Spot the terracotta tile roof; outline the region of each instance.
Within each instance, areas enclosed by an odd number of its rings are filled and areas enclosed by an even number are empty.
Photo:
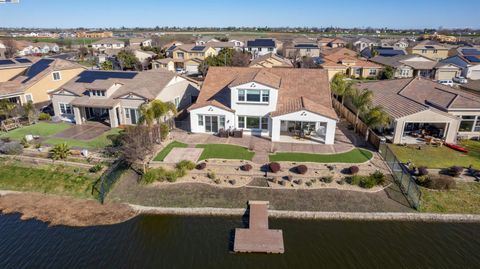
[[[9,95],[17,93],[23,93],[23,87],[20,81],[7,81],[5,82],[0,82],[0,96]]]
[[[173,51],[177,50],[181,50],[187,52],[205,52],[208,48],[212,47],[208,44],[203,45],[189,44],[184,44],[182,45],[176,46],[173,50]],[[202,48],[202,50],[191,50],[195,47],[200,48]]]
[[[437,64],[437,62],[429,59],[425,57],[418,55],[398,55],[390,57],[384,56],[376,56],[370,59],[370,61],[384,65],[393,67],[395,68],[404,65],[412,67],[413,69],[422,70],[422,69],[427,70],[434,69]],[[421,58],[424,60],[419,61],[413,60],[416,58]]]
[[[326,63],[322,64],[322,66],[337,66],[331,64],[333,63],[341,65],[346,65],[355,67],[370,68],[382,68],[382,66],[375,63],[356,58],[348,55],[331,54],[333,55],[330,55],[324,56],[325,61],[326,59]]]
[[[125,44],[125,42],[112,38],[105,38],[107,39],[103,39],[93,42],[92,45],[109,44]]]
[[[333,110],[330,89],[327,72],[325,70],[315,69],[272,68],[253,68],[231,67],[210,67],[199,96],[196,103],[188,109],[190,110],[210,105],[214,105],[225,109],[231,112],[230,87],[253,81],[257,79],[266,83],[278,85],[278,91],[279,95],[277,103],[277,111],[273,112],[272,115],[280,115],[304,109],[328,117],[335,119],[337,118],[335,111]]]
[[[250,62],[249,66],[253,66],[258,64],[263,66],[262,63],[262,62],[269,61],[269,59],[272,59],[281,63],[281,66],[274,66],[277,67],[293,67],[293,66],[292,62],[287,59],[280,56],[276,54],[272,53],[269,53],[258,57]]]
[[[321,54],[325,56],[334,55],[339,55],[356,57],[358,55],[357,52],[354,51],[349,49],[340,47],[335,48],[331,48],[326,47],[322,48]]]

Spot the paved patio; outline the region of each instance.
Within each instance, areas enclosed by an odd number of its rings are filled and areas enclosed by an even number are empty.
[[[164,162],[169,163],[177,163],[184,160],[192,161],[192,162],[196,163],[204,150],[201,148],[173,148],[167,156],[165,157]]]
[[[86,140],[90,140],[99,136],[111,128],[101,123],[88,123],[80,125],[75,125],[69,128],[64,131],[54,135],[54,137],[61,138],[71,139]]]

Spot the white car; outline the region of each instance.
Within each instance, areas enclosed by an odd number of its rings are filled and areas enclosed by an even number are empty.
[[[453,78],[453,81],[460,84],[464,84],[468,83],[468,80],[466,78],[459,76],[461,77],[457,77]]]
[[[454,86],[454,84],[452,80],[438,80],[438,84],[439,82],[440,84],[452,87]]]

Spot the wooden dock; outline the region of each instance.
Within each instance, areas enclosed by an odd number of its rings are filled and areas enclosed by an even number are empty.
[[[245,229],[239,228],[235,229],[234,252],[238,252],[247,253],[251,252],[274,253],[284,253],[283,235],[282,230],[272,230],[268,228],[268,201],[249,201],[249,228]]]

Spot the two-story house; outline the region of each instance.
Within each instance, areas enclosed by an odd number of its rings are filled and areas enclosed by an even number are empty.
[[[184,71],[188,74],[195,74],[199,72],[198,69],[199,66],[204,59],[208,57],[215,56],[218,54],[217,50],[208,45],[204,46],[198,46],[194,44],[185,44],[174,47],[172,53],[172,58],[175,64],[175,69],[180,69]]]
[[[98,50],[108,50],[106,49],[113,50],[119,50],[125,48],[125,42],[121,41],[111,38],[107,38],[92,43],[91,45],[93,49]]]
[[[198,86],[186,79],[171,72],[160,70],[155,70],[139,72],[105,71],[88,70],[81,73],[58,90],[51,93],[55,115],[65,120],[73,121],[77,124],[82,124],[88,121],[101,121],[113,128],[122,125],[130,125],[137,124],[140,117],[139,106],[156,99],[166,102],[172,102],[180,110],[188,107],[198,94]]]
[[[246,50],[251,53],[253,59],[263,55],[270,53],[272,53],[276,54],[277,52],[276,40],[272,39],[267,39],[261,38],[263,39],[248,40],[246,46]]]
[[[446,58],[449,56],[449,52],[450,48],[438,44],[434,44],[427,42],[423,42],[411,48],[411,54],[415,54],[420,55],[433,60],[441,60]]]
[[[151,47],[152,45],[152,39],[146,38],[131,38],[129,41],[130,48],[131,47],[135,49],[138,49],[144,47]]]
[[[191,131],[197,133],[218,133],[221,129],[228,130],[242,130],[248,135],[253,135],[270,137],[272,141],[294,142],[307,140],[315,143],[334,144],[337,116],[333,108],[327,72],[319,69],[265,68],[219,67],[210,67],[196,103],[189,108],[190,116]]]
[[[291,44],[287,45],[284,46],[284,56],[288,58],[291,58],[300,59],[303,57],[319,57],[320,55],[320,48],[316,41],[307,39],[305,38],[297,38],[299,39],[294,39]]]
[[[440,62],[453,64],[460,67],[462,70],[461,75],[466,78],[473,80],[480,80],[480,47],[459,47],[457,50],[456,55],[444,59]]]
[[[5,60],[8,61],[14,61],[18,63],[19,69],[26,68],[22,72],[18,74],[6,81],[0,83],[0,99],[7,99],[14,103],[23,104],[30,102],[37,106],[42,106],[50,103],[50,97],[49,93],[59,88],[71,79],[86,69],[82,66],[72,62],[60,59],[38,58],[18,58],[14,60]]]

